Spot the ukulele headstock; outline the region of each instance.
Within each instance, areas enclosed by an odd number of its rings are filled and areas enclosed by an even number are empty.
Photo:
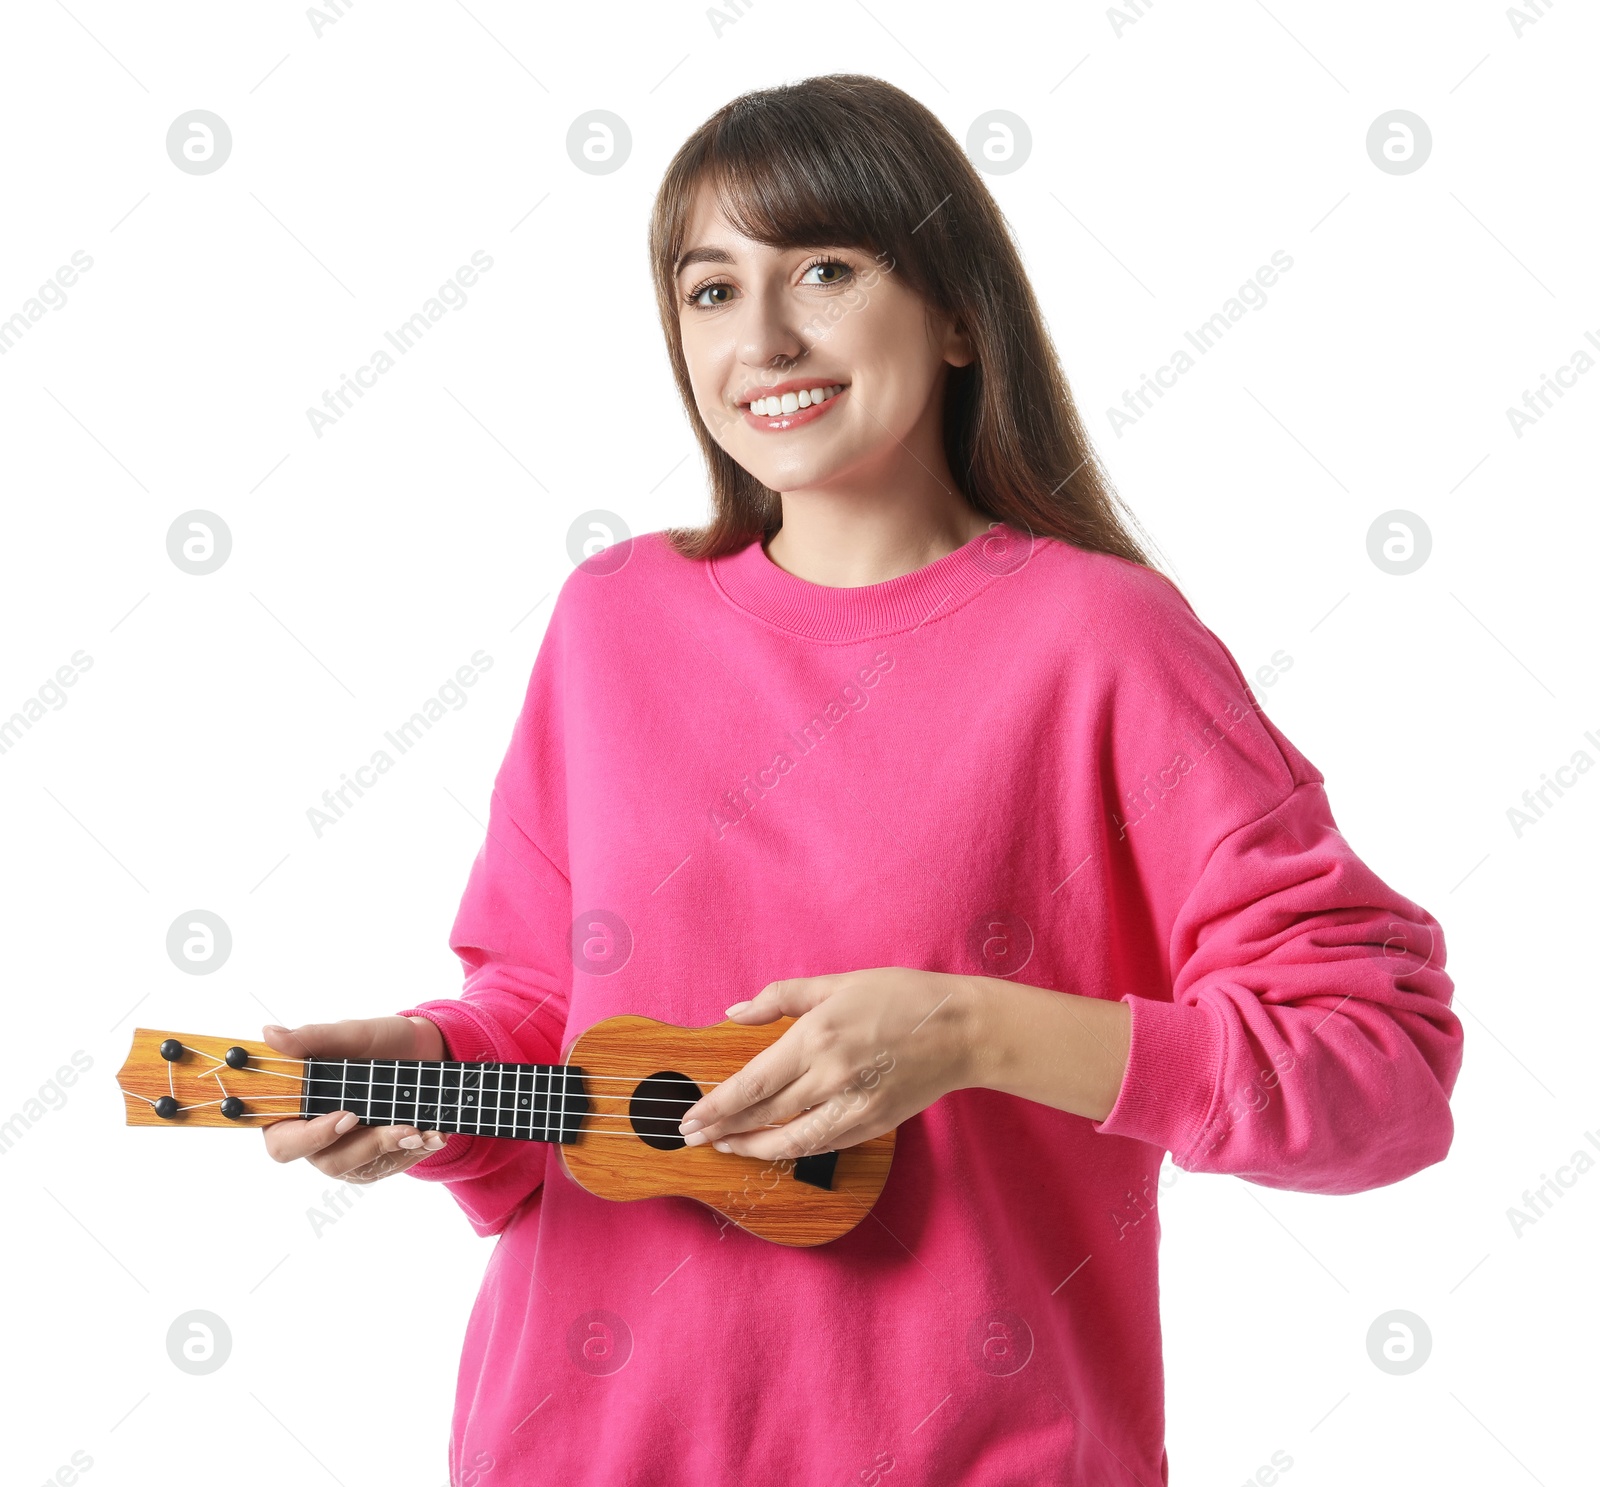
[[[136,1028],[129,1054],[115,1076],[126,1104],[126,1123],[131,1126],[158,1126],[260,1128],[279,1119],[299,1117],[306,1064],[259,1042]]]

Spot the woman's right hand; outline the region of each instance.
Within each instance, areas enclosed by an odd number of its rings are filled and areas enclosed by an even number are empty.
[[[353,1112],[335,1111],[308,1119],[292,1118],[270,1123],[263,1130],[268,1154],[279,1163],[304,1158],[322,1172],[351,1183],[366,1184],[403,1171],[444,1147],[446,1136],[437,1132],[423,1133],[411,1125],[361,1126]],[[278,1051],[296,1058],[376,1060],[383,1059],[439,1061],[447,1055],[439,1027],[424,1017],[387,1016],[299,1026],[293,1030],[270,1024],[263,1028],[263,1040]]]

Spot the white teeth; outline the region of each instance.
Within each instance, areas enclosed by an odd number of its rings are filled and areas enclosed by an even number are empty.
[[[844,384],[836,384],[752,400],[748,411],[757,416],[776,416],[782,413],[792,413],[800,409],[829,400],[843,389]]]

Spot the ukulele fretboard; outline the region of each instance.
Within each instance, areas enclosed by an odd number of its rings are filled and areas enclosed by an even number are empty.
[[[590,1108],[580,1069],[567,1065],[401,1061],[308,1060],[301,1114],[307,1118],[341,1109],[355,1113],[363,1125],[413,1125],[419,1130],[571,1144]]]

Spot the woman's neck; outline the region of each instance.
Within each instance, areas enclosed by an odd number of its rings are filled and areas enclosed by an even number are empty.
[[[828,587],[851,588],[884,582],[919,569],[956,550],[989,527],[990,522],[953,491],[939,501],[863,504],[859,500],[837,501],[810,492],[783,495],[783,526],[766,544],[766,554],[779,567],[801,579]]]

